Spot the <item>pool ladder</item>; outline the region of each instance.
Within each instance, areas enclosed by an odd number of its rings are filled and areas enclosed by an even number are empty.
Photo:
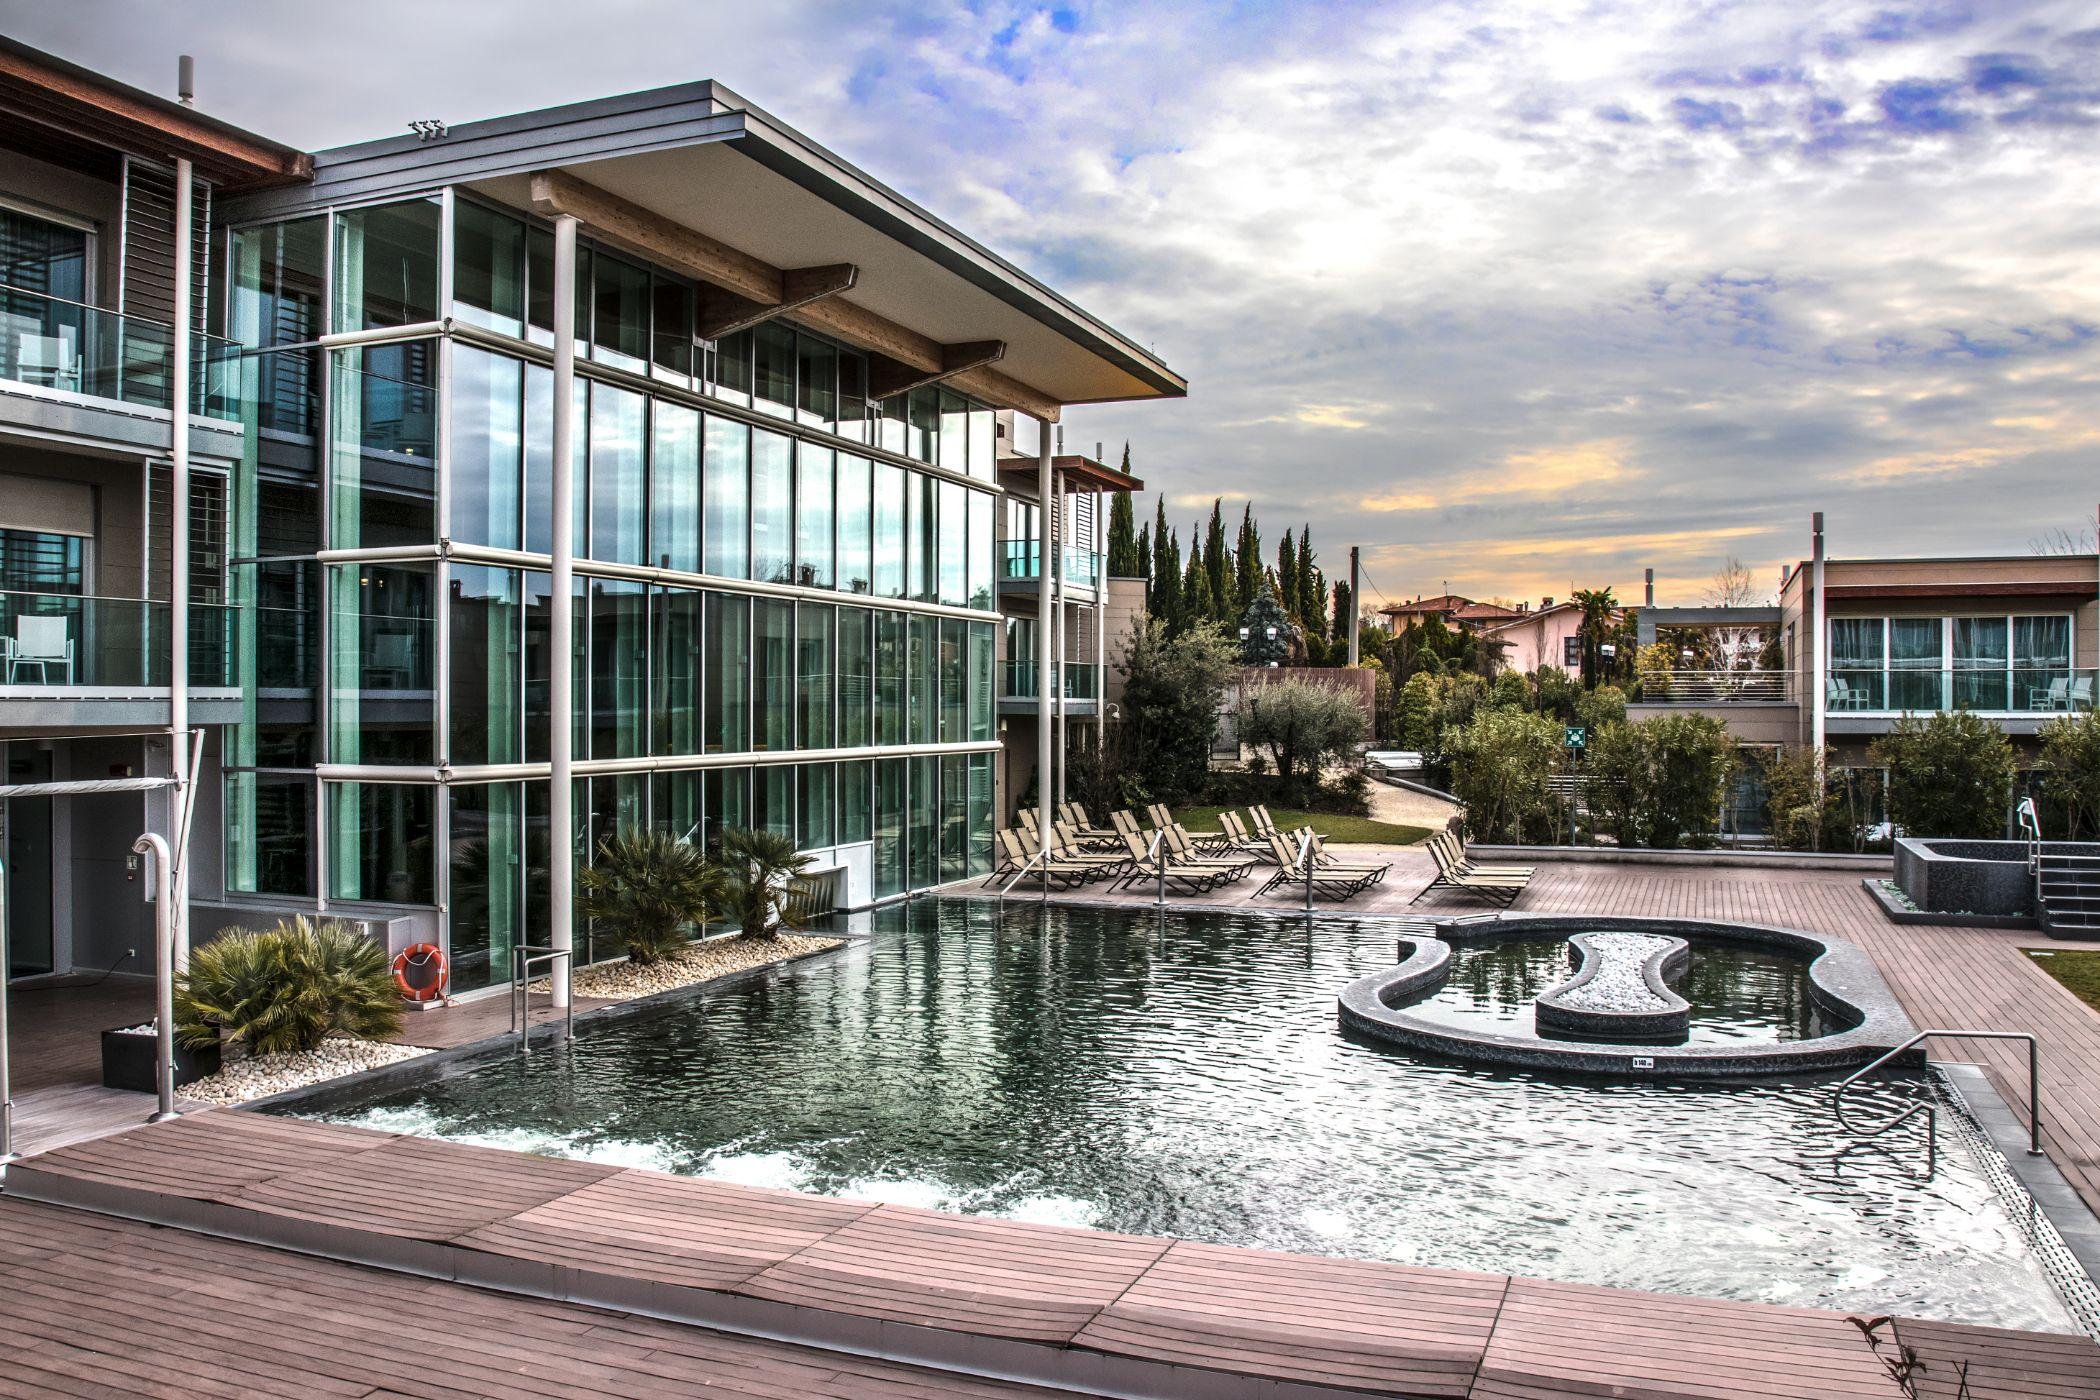
[[[2024,1040],[2028,1048],[2029,1155],[2041,1155],[2042,1121],[2039,1108],[2039,1050],[2037,1038],[2032,1033],[1980,1030],[1930,1029],[1921,1031],[1846,1078],[1836,1086],[1833,1105],[1839,1124],[1848,1132],[1863,1138],[1879,1137],[1913,1118],[1924,1115],[1929,1151],[1936,1151],[1937,1135],[1935,1105],[1928,1099],[1923,1099],[1875,1124],[1863,1126],[1853,1122],[1846,1114],[1845,1095],[1857,1082],[1931,1038]]]

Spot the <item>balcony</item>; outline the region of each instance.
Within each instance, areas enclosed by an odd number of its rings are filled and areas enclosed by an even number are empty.
[[[1001,543],[999,580],[1002,587],[1010,583],[1035,582],[1040,578],[1040,549],[1034,540],[1008,540]],[[1064,577],[1067,585],[1091,588],[1097,585],[1103,573],[1104,555],[1095,551],[1068,548],[1064,552]]]
[[[1638,703],[1686,706],[1746,704],[1762,705],[1791,704],[1796,699],[1793,673],[1773,670],[1700,671],[1687,670],[1642,676]]]
[[[2057,666],[2008,667],[2000,666],[1927,668],[1833,668],[1826,683],[1825,712],[1832,721],[1857,717],[1892,717],[1898,714],[1964,710],[2028,721],[2035,726],[2054,715],[2092,712],[2100,685],[2100,670]]]
[[[1039,694],[1037,660],[1033,658],[1016,658],[1002,662],[1000,702],[1019,702],[1025,706],[1034,704]],[[1092,663],[1066,662],[1061,668],[1064,699],[1068,702],[1085,702],[1088,714],[1099,696],[1100,668]]]
[[[148,600],[30,592],[0,592],[0,723],[12,729],[50,723],[165,723],[170,649],[168,603]],[[230,641],[231,608],[193,604],[191,611],[190,682],[200,699],[232,704],[235,696]],[[199,720],[213,722],[235,717],[200,713]]]
[[[76,397],[165,412],[171,406],[174,330],[164,323],[0,284],[0,379],[60,399]],[[240,351],[232,341],[200,334],[194,336],[189,407],[200,417],[239,422]]]

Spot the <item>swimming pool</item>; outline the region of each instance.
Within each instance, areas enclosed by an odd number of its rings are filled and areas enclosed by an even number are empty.
[[[923,900],[878,915],[875,935],[840,954],[585,1033],[564,1053],[472,1060],[410,1089],[288,1110],[345,1122],[794,1189],[1129,1232],[1745,1299],[2067,1330],[2073,1325],[1976,1161],[1946,1139],[1929,1175],[1921,1136],[1861,1145],[1838,1130],[1827,1082],[1675,1083],[1582,1079],[1427,1060],[1345,1034],[1336,1024],[1336,989],[1395,960],[1391,924],[1326,915],[1307,923],[1252,916],[1009,905],[1002,925],[987,901]],[[1874,1087],[1865,1109],[1892,1109],[1920,1090],[1917,1080]]]

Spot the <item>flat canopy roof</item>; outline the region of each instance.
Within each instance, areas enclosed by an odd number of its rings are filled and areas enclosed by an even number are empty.
[[[237,217],[270,217],[314,204],[376,198],[449,184],[466,185],[514,207],[578,214],[590,235],[625,245],[796,320],[911,365],[931,348],[958,389],[1047,417],[1061,405],[1184,395],[1187,383],[1155,356],[1007,261],[723,86],[710,80],[461,125],[435,140],[397,137],[317,153],[312,189],[243,201]],[[783,274],[803,276],[778,297],[766,293]],[[816,291],[805,305],[797,302],[797,286]]]
[[[1145,482],[1096,460],[1077,454],[1059,454],[1052,457],[1052,465],[1064,489],[1072,493],[1089,494],[1143,491]],[[1040,469],[1039,459],[1033,456],[1011,455],[998,459],[999,472],[1020,477],[1031,483],[1035,482]]]

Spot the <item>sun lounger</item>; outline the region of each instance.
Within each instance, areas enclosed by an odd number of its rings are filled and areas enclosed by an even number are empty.
[[[1429,837],[1430,844],[1441,844],[1450,857],[1454,867],[1467,874],[1486,875],[1521,876],[1527,878],[1535,874],[1535,867],[1527,866],[1484,864],[1472,861],[1461,838],[1454,832],[1448,830]]]
[[[1184,864],[1193,867],[1211,867],[1227,873],[1227,882],[1235,882],[1249,874],[1254,864],[1251,858],[1238,854],[1223,854],[1201,849],[1177,822],[1160,829],[1169,855]]]
[[[1147,805],[1146,812],[1155,829],[1181,825],[1164,804],[1155,803]],[[1224,832],[1188,832],[1183,828],[1184,832],[1200,845],[1208,846],[1222,841]]]
[[[1116,882],[1120,886],[1128,886],[1148,881],[1160,881],[1182,893],[1202,893],[1216,888],[1227,881],[1227,872],[1215,866],[1196,866],[1175,859],[1162,848],[1155,854],[1142,837],[1132,833],[1126,833],[1124,838],[1131,868]]]
[[[1311,845],[1314,864],[1320,868],[1341,871],[1374,872],[1373,884],[1380,882],[1391,867],[1391,862],[1380,862],[1373,859],[1353,859],[1332,854],[1326,850],[1323,839],[1308,826],[1300,834],[1301,841]]]
[[[1060,889],[1070,889],[1077,885],[1104,878],[1101,867],[1091,863],[1079,863],[1060,860],[1054,855],[1045,861],[1036,858],[1036,848],[1023,832],[1007,830],[997,833],[997,841],[1010,874],[1020,874],[1025,870],[1029,879],[1047,878],[1050,883]]]
[[[1220,824],[1226,835],[1225,849],[1260,863],[1271,863],[1276,859],[1268,841],[1254,835],[1236,813],[1225,811],[1220,814]]]
[[[1308,866],[1301,865],[1302,848],[1294,851],[1283,833],[1274,833],[1269,838],[1278,867],[1256,893],[1256,898],[1282,886],[1309,887],[1312,897],[1344,901],[1352,898],[1382,877],[1382,871],[1336,869],[1312,864]]]
[[[1527,874],[1498,874],[1472,873],[1461,867],[1450,842],[1434,840],[1428,843],[1438,873],[1409,903],[1415,903],[1434,890],[1445,889],[1471,894],[1507,907],[1527,888],[1531,877]]]

